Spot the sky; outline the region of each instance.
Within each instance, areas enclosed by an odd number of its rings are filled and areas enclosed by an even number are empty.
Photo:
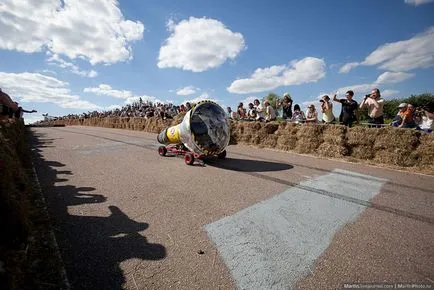
[[[415,94],[434,93],[434,0],[349,0],[249,1],[245,0],[193,1],[149,0],[141,1],[91,0],[0,0],[0,88],[27,110],[36,109],[38,113],[24,115],[27,124],[42,118],[42,114],[59,116],[96,110],[103,111],[122,106],[139,99],[177,104],[204,99],[214,100],[222,106],[235,108],[239,102],[248,103],[272,93],[280,95],[288,92],[294,101],[304,109],[312,102],[319,109],[318,98],[325,94],[343,96],[347,90],[352,89],[358,102],[373,88],[379,87],[385,99],[401,98]],[[341,109],[337,103],[334,109],[335,113]]]

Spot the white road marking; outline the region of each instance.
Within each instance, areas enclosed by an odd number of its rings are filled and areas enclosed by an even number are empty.
[[[355,202],[347,201],[339,197],[346,196],[356,200],[368,201],[376,195],[387,180],[343,170],[335,170],[330,173],[301,183],[301,188],[293,187],[274,197],[245,209],[235,214],[205,226],[208,235],[218,249],[223,259],[230,270],[239,289],[287,289],[293,287],[298,280],[308,274],[314,263],[330,244],[335,233],[346,224],[355,220],[366,207]],[[319,194],[320,190],[332,194]],[[309,192],[309,188],[316,189]]]

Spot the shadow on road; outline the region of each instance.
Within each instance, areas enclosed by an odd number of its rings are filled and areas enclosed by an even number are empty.
[[[294,167],[286,163],[282,163],[274,162],[259,160],[241,159],[231,158],[227,158],[225,159],[212,159],[204,161],[208,165],[219,168],[224,169],[243,172],[258,172],[277,171],[288,170]]]
[[[115,205],[108,206],[110,213],[109,217],[77,215],[68,214],[68,207],[85,204],[102,203],[107,201],[106,197],[100,194],[91,194],[96,189],[92,187],[77,187],[70,185],[56,185],[56,182],[68,182],[66,176],[74,175],[70,170],[56,170],[66,165],[56,161],[48,161],[44,159],[40,148],[49,146],[53,141],[44,139],[44,135],[32,132],[31,144],[33,149],[33,158],[42,190],[46,199],[55,232],[70,283],[73,289],[122,289],[125,281],[120,265],[123,261],[134,258],[145,260],[157,260],[165,258],[166,250],[163,245],[148,243],[147,239],[140,233],[149,227],[148,223],[137,222],[131,219]],[[62,174],[62,178],[57,177]]]

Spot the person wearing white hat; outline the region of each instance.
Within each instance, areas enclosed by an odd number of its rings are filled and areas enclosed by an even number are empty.
[[[318,112],[317,112],[314,104],[312,104],[308,106],[308,109],[306,113],[306,123],[317,123],[318,121]]]

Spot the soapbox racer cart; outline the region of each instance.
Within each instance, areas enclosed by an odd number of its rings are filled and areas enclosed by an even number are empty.
[[[166,155],[175,156],[184,156],[184,160],[187,165],[193,165],[196,159],[204,161],[205,159],[209,158],[214,155],[200,155],[196,153],[192,152],[182,144],[172,144],[164,146],[159,146],[158,151],[159,155],[162,156],[168,156]],[[223,159],[225,158],[227,153],[226,150],[225,150],[215,155],[219,159]]]

